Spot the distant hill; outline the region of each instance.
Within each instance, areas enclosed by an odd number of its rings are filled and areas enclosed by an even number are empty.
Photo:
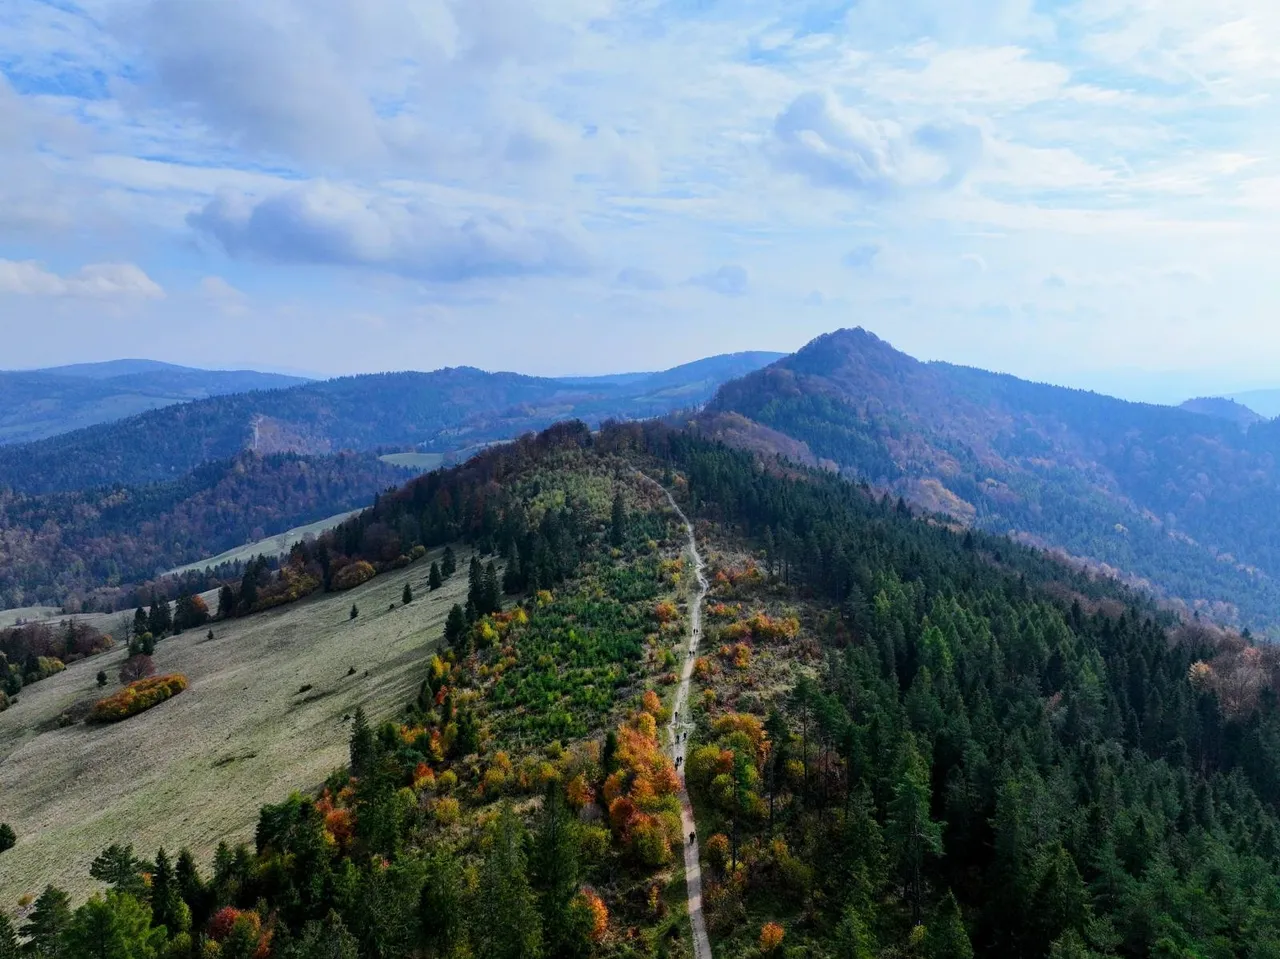
[[[172,373],[193,373],[208,372],[200,369],[146,359],[120,359],[109,361],[75,364],[44,368],[34,371],[54,375],[79,377],[93,379],[108,379],[135,374]]]
[[[443,453],[474,448],[576,416],[594,424],[610,418],[644,418],[705,404],[722,382],[769,363],[777,354],[736,354],[713,357],[670,370],[615,382],[564,381],[461,367],[426,373],[406,372],[347,377],[270,391],[241,392],[168,407],[19,446],[0,448],[0,485],[29,492],[83,489],[114,484],[135,485],[178,478],[202,463],[231,457],[244,450],[322,454],[343,450],[412,449]],[[129,375],[160,378],[184,375],[162,370]],[[96,383],[60,376],[62,384]],[[53,374],[5,374],[11,376],[49,376]]]
[[[208,371],[145,360],[120,360],[103,363],[74,365],[34,371],[0,372],[0,445],[32,441],[112,421],[173,404],[246,391],[280,389],[308,382],[302,378],[254,371]]]
[[[1181,404],[1179,408],[1192,412],[1227,420],[1245,428],[1266,419],[1247,406],[1230,399],[1219,397],[1204,397],[1188,400]]]
[[[1244,405],[1255,411],[1263,417],[1268,419],[1272,419],[1280,416],[1280,389],[1260,389],[1228,395],[1228,399]]]
[[[1175,408],[1130,403],[1102,395],[1040,384],[946,363],[922,363],[859,328],[822,336],[794,355],[723,386],[706,412],[707,429],[724,433],[727,415],[738,415],[732,430],[759,445],[769,434],[744,428],[743,418],[805,444],[798,454],[989,530],[1016,535],[1119,570],[1226,618],[1257,626],[1280,622],[1280,422],[1258,421],[1242,430],[1239,416],[1224,417]]]
[[[89,598],[99,608],[130,597],[129,585],[147,581],[168,570],[369,503],[377,492],[401,483],[414,473],[380,461],[373,453],[314,456],[241,454],[222,462],[205,464],[177,479],[160,483],[82,492],[27,494],[0,489],[0,608],[44,604],[77,606]]]

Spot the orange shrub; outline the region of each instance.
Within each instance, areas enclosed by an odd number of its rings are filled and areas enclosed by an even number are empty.
[[[584,773],[580,773],[567,784],[566,795],[570,806],[576,810],[580,810],[586,806],[594,800],[594,793]]]
[[[603,940],[608,930],[609,913],[605,904],[599,895],[589,888],[585,888],[579,892],[575,906],[583,910],[591,917],[591,929],[589,936],[592,941],[599,942]]]
[[[113,722],[122,720],[156,706],[186,689],[188,685],[186,677],[178,674],[143,679],[132,683],[118,693],[98,701],[91,710],[89,720],[96,722]]]
[[[763,925],[759,939],[759,947],[761,952],[766,955],[774,954],[780,947],[785,935],[785,930],[778,923],[768,922]]]
[[[672,603],[667,600],[658,604],[655,610],[655,616],[660,623],[664,624],[675,621],[679,616],[678,608]]]
[[[364,560],[360,560],[342,567],[333,578],[332,583],[333,588],[339,590],[345,590],[353,588],[367,581],[376,575],[376,570],[370,563]]]

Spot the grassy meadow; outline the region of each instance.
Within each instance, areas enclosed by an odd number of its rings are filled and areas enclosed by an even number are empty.
[[[460,571],[433,595],[426,583],[430,558],[378,577],[352,591],[320,596],[242,619],[214,624],[212,641],[203,629],[161,641],[154,657],[158,672],[186,674],[191,688],[159,707],[111,726],[58,725],[62,713],[120,688],[115,676],[125,657],[124,648],[72,664],[68,669],[23,691],[16,705],[0,715],[0,819],[13,825],[19,844],[5,854],[0,871],[0,908],[11,910],[22,894],[36,894],[50,881],[82,898],[92,890],[87,867],[96,854],[112,842],[134,843],[140,854],[153,855],[158,846],[188,845],[205,864],[220,841],[251,841],[261,804],[279,801],[294,790],[312,790],[347,757],[348,715],[361,703],[373,720],[394,716],[416,693],[432,646],[439,642],[450,604],[466,600],[466,574]],[[412,583],[416,601],[404,608],[400,601],[405,581]],[[94,681],[99,669],[111,677],[104,691]],[[351,603],[359,604],[360,617],[349,621]],[[460,553],[460,569],[465,571],[468,555]]]

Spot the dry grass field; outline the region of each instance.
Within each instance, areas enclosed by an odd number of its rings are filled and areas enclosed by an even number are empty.
[[[215,639],[208,640],[204,629],[161,641],[154,656],[158,671],[185,673],[191,688],[155,709],[111,726],[58,725],[58,717],[69,708],[101,697],[94,678],[100,669],[112,677],[105,692],[116,690],[123,649],[73,664],[66,671],[24,690],[15,706],[0,715],[0,819],[13,825],[19,844],[0,858],[0,909],[12,910],[18,898],[53,882],[83,899],[94,886],[87,873],[90,861],[110,842],[132,843],[142,855],[152,856],[159,845],[188,845],[206,868],[219,841],[251,841],[260,805],[285,799],[292,790],[311,790],[347,758],[347,715],[362,704],[373,720],[392,716],[416,694],[431,647],[439,643],[450,604],[466,600],[466,574],[462,571],[431,595],[425,581],[433,555],[405,569],[387,573],[349,592],[319,597],[214,627]],[[405,581],[412,582],[416,600],[406,608],[399,603]],[[351,603],[359,605],[359,619],[349,621]],[[464,572],[470,556],[459,554],[459,568]]]

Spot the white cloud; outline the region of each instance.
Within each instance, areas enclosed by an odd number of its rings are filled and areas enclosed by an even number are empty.
[[[774,149],[778,164],[819,186],[843,189],[880,197],[905,189],[953,186],[961,180],[981,150],[981,133],[964,125],[925,124],[909,132],[894,120],[874,120],[823,92],[808,92],[796,98],[774,121]]]
[[[582,272],[591,263],[582,229],[570,221],[529,222],[517,215],[496,211],[470,211],[462,215],[421,200],[366,195],[323,181],[315,181],[259,199],[225,192],[188,217],[192,227],[216,240],[229,254],[272,262],[338,265],[378,268],[411,277],[448,282],[480,278]]]
[[[163,299],[164,290],[134,263],[106,263],[86,265],[74,274],[64,276],[50,271],[34,261],[0,260],[0,293],[30,296],[105,299]]]

